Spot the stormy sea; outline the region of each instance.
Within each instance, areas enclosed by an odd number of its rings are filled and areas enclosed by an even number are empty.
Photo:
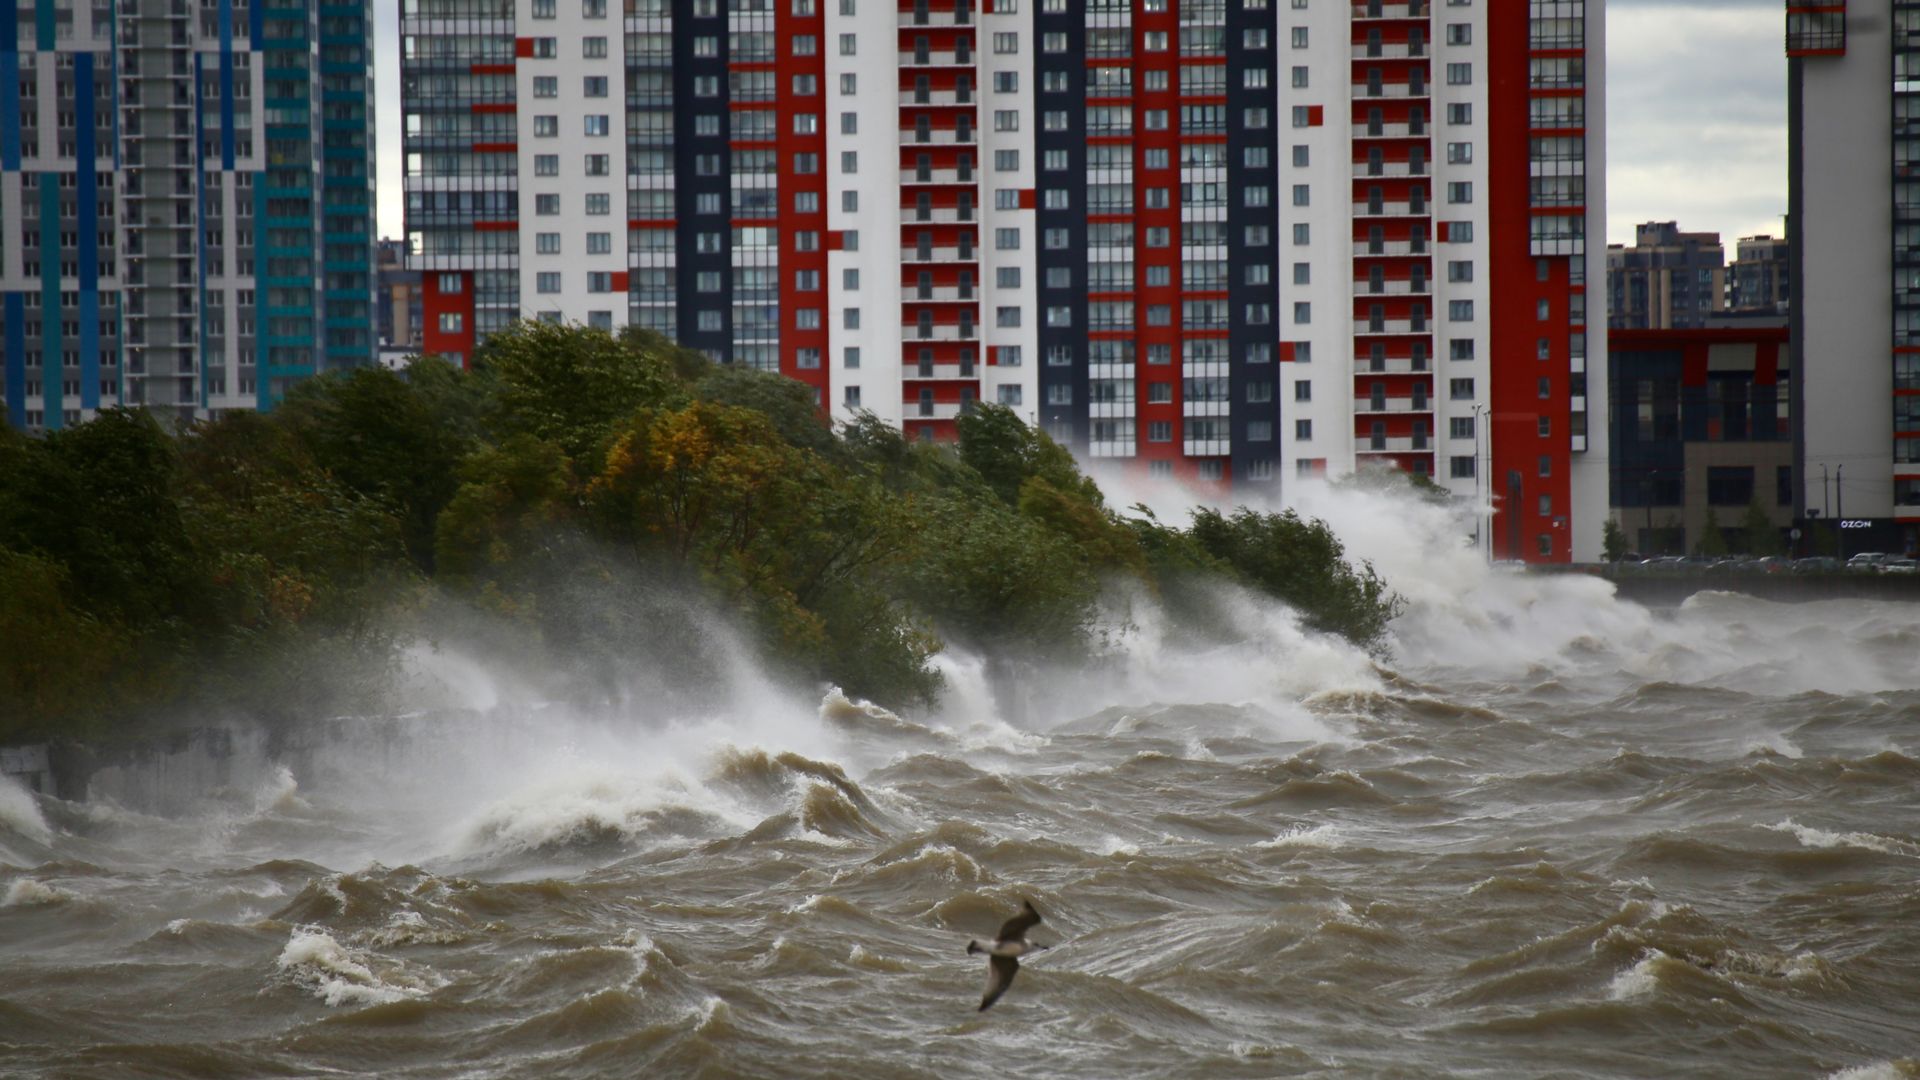
[[[1624,603],[1598,578],[1501,573],[1447,537],[1328,507],[1353,553],[1370,558],[1409,604],[1379,657],[1302,631],[1292,612],[1245,597],[1236,602],[1237,642],[1204,646],[1170,637],[1146,602],[1134,606],[1106,661],[1085,670],[1031,672],[1031,687],[1009,695],[974,657],[943,657],[948,690],[937,711],[907,715],[762,675],[748,657],[699,710],[634,700],[586,714],[522,697],[485,658],[421,645],[412,664],[462,696],[463,706],[383,718],[324,718],[295,754],[266,733],[233,730],[214,753],[174,753],[99,771],[84,802],[0,786],[0,1074],[11,1076],[768,1077],[1920,1077],[1920,606],[1843,601],[1782,604],[1708,591],[1667,612]],[[991,934],[1026,898],[1043,914],[1035,954],[994,1009],[977,1011],[986,968],[965,943]]]

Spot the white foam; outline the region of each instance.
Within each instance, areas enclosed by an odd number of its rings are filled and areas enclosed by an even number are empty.
[[[1916,1068],[1911,1062],[1895,1062],[1887,1061],[1841,1069],[1830,1074],[1827,1080],[1910,1080],[1920,1074],[1920,1068]]]
[[[0,903],[0,908],[45,906],[62,903],[74,899],[73,893],[31,878],[22,878],[11,883]]]
[[[330,1007],[346,1005],[363,1006],[385,1004],[425,995],[431,987],[421,980],[397,968],[377,975],[367,956],[342,945],[324,930],[316,927],[295,927],[275,966]]]
[[[42,814],[33,794],[10,777],[0,774],[0,831],[10,831],[42,845],[51,842],[53,832]]]
[[[1337,829],[1330,823],[1314,826],[1301,825],[1282,832],[1270,840],[1256,842],[1253,846],[1257,848],[1273,849],[1280,848],[1312,848],[1332,850],[1343,846],[1343,841]]]
[[[1920,858],[1920,846],[1875,834],[1858,832],[1835,832],[1802,825],[1789,818],[1777,824],[1759,826],[1767,830],[1792,834],[1803,846],[1819,849],[1841,847],[1854,847],[1888,854]]]
[[[1139,854],[1140,848],[1138,844],[1124,840],[1119,837],[1110,835],[1104,838],[1098,850],[1102,855],[1111,856],[1135,856]]]
[[[1657,990],[1658,982],[1655,964],[1666,955],[1658,950],[1650,950],[1633,966],[1616,974],[1609,985],[1609,995],[1613,1000],[1622,1001],[1650,996]]]

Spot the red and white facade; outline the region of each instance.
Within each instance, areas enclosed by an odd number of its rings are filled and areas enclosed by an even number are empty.
[[[1494,557],[1563,560],[1596,551],[1606,502],[1605,424],[1603,301],[1588,325],[1586,290],[1604,283],[1603,195],[1603,12],[1599,1],[1332,3],[1322,0],[686,0],[442,0],[406,0],[402,15],[410,265],[425,272],[427,349],[462,354],[511,316],[656,328],[697,349],[803,380],[837,418],[869,410],[918,438],[945,439],[971,401],[1003,402],[1098,463],[1253,490],[1384,461],[1496,505],[1483,537]]]

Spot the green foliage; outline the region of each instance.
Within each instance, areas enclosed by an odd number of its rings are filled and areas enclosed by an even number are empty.
[[[769,374],[719,366],[654,334],[523,324],[493,338],[471,371],[425,357],[403,375],[372,369],[327,375],[299,386],[273,414],[234,413],[169,434],[143,412],[108,410],[89,423],[36,440],[0,428],[0,670],[0,738],[100,732],[155,713],[232,710],[267,718],[380,707],[409,622],[462,621],[559,693],[600,701],[710,687],[733,660],[725,644],[737,630],[786,673],[892,704],[932,700],[942,682],[929,661],[950,640],[1000,660],[1083,662],[1114,628],[1108,598],[1154,595],[1185,633],[1229,633],[1220,583],[1240,582],[1293,604],[1313,627],[1377,648],[1398,605],[1369,567],[1352,568],[1326,525],[1286,515],[1198,512],[1189,530],[1162,524],[1141,508],[1119,517],[1065,449],[1003,408],[982,405],[960,418],[957,446],[911,441],[870,415],[832,431],[805,387]]]
[[[409,380],[384,368],[374,367],[320,376],[296,387],[282,404],[280,418],[312,456],[315,464],[347,489],[359,495],[384,501],[401,517],[408,553],[423,570],[431,572],[435,545],[434,522],[458,486],[457,470],[471,440],[450,424],[443,425],[433,406],[455,404],[446,397],[434,402]],[[420,374],[422,385],[438,388],[450,386],[441,363],[429,363]]]
[[[1751,500],[1744,513],[1741,527],[1744,537],[1744,551],[1758,557],[1787,555],[1787,541],[1781,530],[1773,523],[1757,496]]]
[[[1610,563],[1620,561],[1629,551],[1628,541],[1624,532],[1617,520],[1610,516],[1605,519],[1603,526],[1603,558]]]
[[[525,434],[557,445],[586,472],[595,471],[614,425],[638,409],[671,405],[685,399],[687,391],[675,371],[676,357],[655,346],[656,339],[636,334],[617,339],[605,331],[523,321],[491,337],[476,357],[476,364],[497,381],[497,408],[491,419],[498,435]]]
[[[1359,646],[1376,649],[1383,647],[1388,624],[1404,607],[1368,563],[1356,568],[1346,562],[1344,547],[1324,521],[1301,519],[1292,509],[1276,514],[1240,509],[1228,517],[1210,509],[1195,510],[1191,534],[1202,549],[1231,568],[1246,583],[1289,604],[1300,613],[1307,627],[1346,638]]]
[[[1706,519],[1694,549],[1694,554],[1702,556],[1713,557],[1728,555],[1729,549],[1725,535],[1714,508],[1708,507]]]

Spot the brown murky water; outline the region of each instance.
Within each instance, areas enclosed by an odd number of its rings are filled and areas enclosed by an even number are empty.
[[[1185,653],[1147,627],[1102,671],[1054,675],[1019,725],[998,720],[965,664],[942,716],[906,719],[746,679],[709,716],[572,718],[504,703],[471,714],[344,727],[329,745],[280,760],[246,738],[223,764],[174,760],[101,778],[86,805],[0,797],[0,1074],[35,1076],[782,1076],[929,1077],[1920,1076],[1920,608],[1853,604],[1781,606],[1710,594],[1665,617],[1612,602],[1597,583],[1488,580],[1406,618],[1391,671],[1294,631],[1283,613],[1248,610],[1250,645]],[[1045,913],[1041,953],[991,1012],[975,1012],[985,966],[962,952],[1024,898]]]

